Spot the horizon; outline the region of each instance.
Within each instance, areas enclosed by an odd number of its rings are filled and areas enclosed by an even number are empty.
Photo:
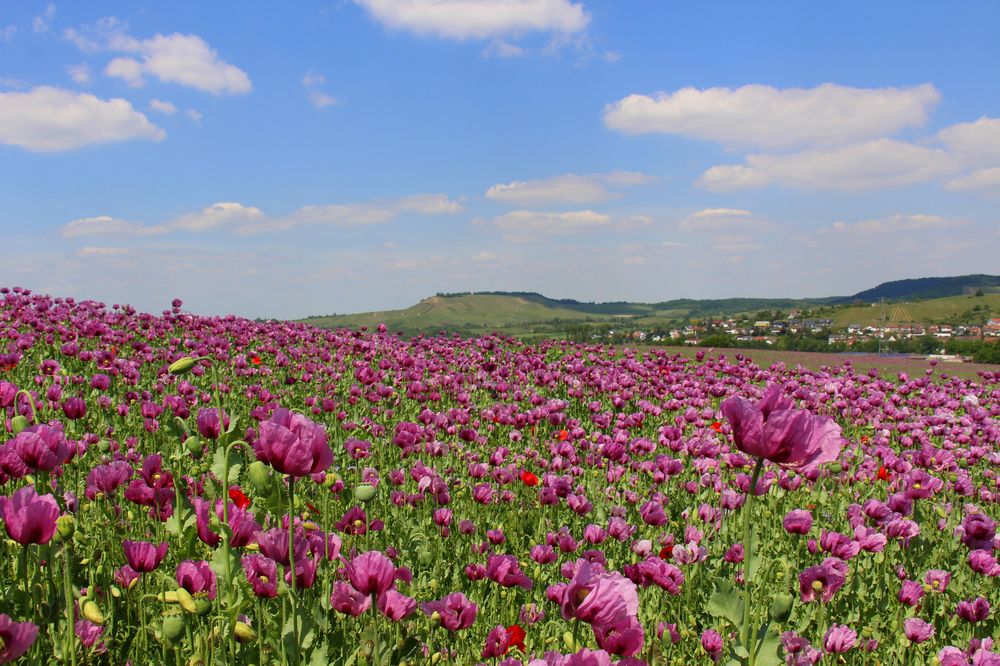
[[[1000,5],[977,3],[850,2],[831,7],[782,2],[757,7],[721,1],[688,6],[642,0],[626,8],[609,0],[355,0],[270,7],[250,2],[238,11],[188,2],[163,5],[22,2],[0,15],[0,164],[1,228],[7,248],[0,285],[160,312],[178,297],[190,313],[284,319],[401,309],[435,293],[505,291],[590,302],[659,302],[678,299],[842,297],[899,279],[996,273],[1000,236],[1000,87],[992,70],[1000,55],[992,26],[1000,24]]]

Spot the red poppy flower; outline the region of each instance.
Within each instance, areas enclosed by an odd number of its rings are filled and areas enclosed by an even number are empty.
[[[877,479],[884,481],[889,481],[889,473],[887,468],[883,464],[879,469],[877,473]]]
[[[674,547],[672,544],[662,547],[659,553],[659,557],[662,559],[667,560],[672,557],[672,552]]]
[[[867,444],[869,440],[869,437],[865,435],[862,435],[860,438],[861,443],[863,444]]]
[[[312,504],[307,502],[306,503],[306,507],[315,514],[318,515],[320,514],[319,510]]]
[[[245,510],[251,505],[251,501],[237,486],[229,489],[228,494],[231,501],[241,510]]]
[[[558,436],[559,441],[566,441],[568,438],[569,434],[567,430],[564,429],[559,431]]]
[[[250,358],[252,364],[256,365],[260,365],[262,361],[261,360],[259,356],[255,355]]]
[[[508,640],[508,647],[504,652],[505,655],[511,647],[516,647],[523,652],[525,652],[524,640],[526,636],[525,630],[516,624],[506,628]]]
[[[526,470],[522,470],[520,477],[523,483],[528,486],[534,486],[538,485],[539,481],[538,477],[534,474]]]
[[[718,421],[714,421],[711,425],[711,429],[718,433],[719,432],[721,432],[722,428],[722,423]]]

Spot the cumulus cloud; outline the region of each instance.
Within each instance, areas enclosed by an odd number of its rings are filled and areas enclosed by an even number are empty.
[[[19,146],[32,151],[52,152],[76,149],[89,145],[133,139],[147,139],[159,141],[165,138],[165,132],[150,122],[145,115],[135,110],[129,102],[123,99],[104,100],[92,95],[46,86],[26,92],[14,92],[0,93],[0,143]]]
[[[149,105],[151,110],[168,115],[174,115],[177,111],[177,107],[170,102],[152,98]]]
[[[967,223],[963,220],[945,218],[937,215],[921,214],[895,214],[887,217],[850,223],[841,221],[834,222],[831,226],[819,229],[817,233],[822,236],[829,237],[838,235],[843,236],[894,234],[926,230],[935,230],[953,228]]]
[[[924,126],[930,112],[940,99],[940,93],[929,83],[914,87],[869,89],[848,87],[828,83],[812,88],[792,88],[782,89],[756,84],[734,88],[711,88],[703,90],[687,87],[672,93],[663,92],[652,96],[633,94],[607,106],[604,111],[604,122],[610,128],[629,134],[662,133],[718,142],[728,146],[752,146],[771,149],[811,145],[835,145],[883,136],[907,127]]]
[[[129,53],[128,57],[118,57],[108,63],[104,71],[107,76],[120,78],[133,87],[142,86],[149,75],[163,82],[175,83],[218,95],[248,93],[253,88],[250,79],[244,71],[220,58],[219,54],[198,35],[174,33],[169,35],[157,34],[147,39],[136,39],[127,33],[127,24],[112,17],[99,20],[94,26],[67,29],[63,34],[83,52],[94,53],[105,51]]]
[[[523,48],[503,40],[497,39],[489,44],[482,52],[483,57],[492,58],[499,58],[503,59],[523,56],[527,53]]]
[[[531,32],[577,33],[585,29],[590,18],[581,4],[564,0],[355,0],[356,4],[364,8],[372,18],[390,30],[406,31],[421,36],[439,37],[457,40],[494,38]]]
[[[773,223],[768,220],[743,209],[721,208],[707,208],[689,215],[678,222],[678,228],[686,232],[693,232],[698,233],[708,231],[731,230],[737,229],[758,231],[773,227]]]
[[[72,80],[79,85],[88,85],[91,81],[91,74],[89,66],[86,64],[75,64],[67,67],[67,72]]]
[[[494,185],[488,189],[485,195],[488,199],[505,203],[523,206],[534,206],[552,204],[564,204],[577,205],[603,202],[621,195],[608,190],[606,185],[624,186],[645,184],[651,182],[652,178],[643,174],[623,171],[615,171],[608,174],[586,175],[566,174],[538,180],[520,181]]]
[[[325,77],[321,74],[310,71],[305,74],[302,80],[302,85],[307,91],[307,98],[315,108],[320,109],[337,104],[336,98],[320,90],[319,87],[324,85],[326,81]]]
[[[699,187],[714,191],[728,191],[759,188],[774,184],[797,188],[840,190],[862,190],[909,185],[928,181],[955,171],[960,163],[946,151],[885,138],[862,143],[827,149],[813,149],[790,154],[753,154],[746,157],[746,164],[716,166],[705,171],[696,183]]]
[[[147,226],[108,216],[97,216],[73,220],[62,227],[59,231],[60,235],[67,238],[94,236],[116,236],[120,237],[141,236],[165,233],[168,229],[164,226]]]
[[[336,98],[332,96],[317,90],[314,90],[308,93],[308,98],[311,104],[316,108],[320,109],[335,105],[337,102]]]
[[[951,180],[945,183],[945,187],[950,190],[961,191],[977,191],[1000,192],[1000,167],[993,167],[974,171],[968,174]]]
[[[561,234],[570,234],[609,228],[614,224],[611,216],[588,209],[583,211],[545,212],[522,210],[514,211],[495,217],[488,221],[476,220],[477,224],[483,226],[491,226],[503,232],[507,240],[526,240],[540,235]]]
[[[34,33],[43,33],[48,31],[52,20],[54,19],[57,10],[53,3],[48,3],[42,14],[34,17],[32,25]]]
[[[283,217],[270,216],[260,209],[237,202],[218,202],[200,210],[187,213],[160,225],[148,226],[107,216],[85,218],[68,223],[59,230],[63,237],[76,237],[100,235],[138,236],[179,231],[198,233],[214,231],[224,231],[240,235],[249,235],[288,230],[298,226],[324,224],[343,227],[385,223],[407,213],[431,216],[456,213],[462,210],[462,205],[441,194],[423,194],[389,200],[352,204],[334,204],[302,207]]]
[[[968,164],[993,166],[1000,162],[1000,119],[983,117],[974,122],[964,123],[953,125],[938,132],[937,137],[954,154]]]

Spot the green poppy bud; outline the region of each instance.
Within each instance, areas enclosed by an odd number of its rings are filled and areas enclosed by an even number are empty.
[[[95,624],[100,625],[104,624],[104,617],[98,605],[92,600],[86,597],[81,601],[80,608],[81,615],[87,620]]]
[[[162,592],[157,595],[158,600],[165,603],[178,603],[177,593],[173,591],[165,591],[167,592]]]
[[[20,414],[12,418],[11,423],[11,428],[14,435],[18,435],[28,427],[29,423],[26,417]]]
[[[199,598],[195,600],[196,613],[200,616],[204,617],[211,612],[213,607],[212,602],[207,599],[203,598]]]
[[[829,470],[834,474],[838,474],[843,471],[843,466],[837,462],[833,462],[828,465]]]
[[[235,625],[234,632],[235,637],[238,642],[243,643],[249,642],[255,640],[257,636],[256,632],[248,625],[241,621],[237,621]]]
[[[374,499],[376,492],[375,487],[370,484],[360,484],[354,488],[354,495],[357,500],[366,503]]]
[[[184,618],[180,615],[169,615],[163,619],[162,626],[162,634],[165,639],[172,643],[176,641],[182,637],[184,632]]]
[[[777,623],[785,623],[790,617],[793,605],[793,596],[787,593],[779,593],[773,600],[769,610],[770,618]]]
[[[177,375],[183,375],[191,371],[196,364],[195,358],[189,357],[183,357],[170,365],[168,370],[170,374]]]
[[[185,440],[184,445],[185,449],[191,454],[194,459],[200,459],[204,452],[204,447],[203,445],[197,436],[190,436]]]
[[[198,611],[193,597],[185,588],[178,588],[175,593],[178,602],[184,611],[194,614]]]
[[[248,466],[248,474],[251,484],[258,495],[265,498],[270,496],[273,491],[273,481],[269,467],[264,463],[260,461],[255,461]]]

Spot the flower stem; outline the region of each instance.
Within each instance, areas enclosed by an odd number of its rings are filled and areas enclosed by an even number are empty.
[[[294,477],[289,474],[288,479],[289,503],[289,511],[288,515],[289,521],[289,550],[288,554],[291,585],[291,592],[289,597],[292,616],[292,627],[294,646],[294,660],[297,664],[299,660],[299,643],[297,610],[295,601],[296,579],[294,549]]]
[[[378,632],[378,609],[376,596],[374,592],[371,593],[371,608],[373,616],[373,621],[372,630],[374,646],[373,650],[374,662],[376,666],[381,666],[381,657],[379,649]]]
[[[75,638],[73,616],[73,603],[74,597],[72,587],[70,572],[70,561],[69,544],[68,542],[63,545],[63,567],[64,571],[63,582],[66,605],[65,609],[67,626],[66,629],[66,650],[69,654],[71,663],[75,666],[76,662]]]
[[[754,665],[755,659],[753,647],[754,637],[751,631],[751,577],[750,564],[752,556],[751,529],[752,516],[750,512],[751,501],[755,494],[757,484],[763,465],[764,460],[762,457],[757,459],[743,508],[743,546],[744,550],[743,571],[744,582],[743,599],[744,606],[743,611],[743,626],[741,632],[741,643],[748,653],[747,662],[750,666]]]

